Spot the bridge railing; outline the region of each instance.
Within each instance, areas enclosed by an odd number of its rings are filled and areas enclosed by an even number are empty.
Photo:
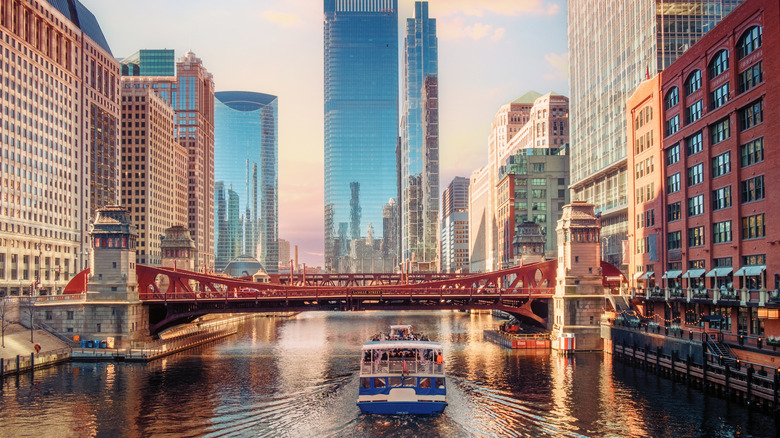
[[[234,300],[241,299],[269,299],[312,298],[316,299],[339,298],[355,299],[415,296],[430,297],[478,297],[482,296],[501,297],[515,297],[550,296],[554,293],[554,288],[415,288],[411,287],[378,289],[366,288],[292,288],[285,288],[260,290],[249,292],[245,291],[207,292],[167,294],[163,293],[143,292],[139,294],[141,300],[183,300],[216,299]]]
[[[444,375],[444,364],[430,361],[400,360],[385,360],[383,361],[365,361],[361,363],[361,371],[363,375],[370,374],[382,374],[386,375],[391,374],[417,374],[440,375]]]

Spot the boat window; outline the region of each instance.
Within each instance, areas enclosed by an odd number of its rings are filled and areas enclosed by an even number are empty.
[[[366,389],[370,388],[370,378],[361,378],[360,380],[360,384],[361,388]]]
[[[403,386],[406,387],[410,387],[414,388],[416,386],[417,380],[416,378],[410,377],[404,377],[402,378],[403,382]]]
[[[400,377],[390,377],[389,380],[389,386],[392,387],[401,387],[402,385],[402,378]]]
[[[418,385],[422,388],[430,388],[431,386],[430,378],[428,377],[424,377],[426,378],[420,378],[420,385]]]
[[[444,389],[445,387],[445,379],[441,378],[435,378],[435,385],[437,389]]]
[[[384,378],[375,378],[374,383],[374,387],[377,388],[384,388],[386,387],[386,383]]]

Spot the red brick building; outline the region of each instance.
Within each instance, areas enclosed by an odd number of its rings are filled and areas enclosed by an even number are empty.
[[[780,336],[779,307],[780,269],[780,224],[768,219],[780,212],[780,207],[771,201],[780,199],[780,172],[771,172],[780,165],[780,125],[780,3],[776,0],[748,0],[730,14],[660,75],[660,94],[653,92],[652,81],[628,102],[629,162],[637,172],[633,179],[633,224],[630,233],[634,235],[632,270],[646,300],[646,313],[661,316],[666,324],[701,325],[701,315],[723,315],[721,330],[757,336]],[[642,127],[637,125],[639,112],[652,106],[645,99],[650,95],[660,105],[662,116],[655,128],[660,130],[662,151],[654,143],[649,151],[634,148]],[[655,233],[657,260],[653,260],[640,249],[638,241]],[[638,188],[650,185],[654,180],[662,183],[650,199],[638,199]],[[657,159],[649,177],[638,168],[651,157]],[[651,211],[656,220],[648,232],[646,214]],[[642,228],[638,217],[639,213],[645,214]]]

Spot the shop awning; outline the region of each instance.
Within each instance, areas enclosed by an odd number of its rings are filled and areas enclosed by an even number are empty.
[[[654,271],[648,271],[648,272],[641,276],[640,279],[649,279],[653,277],[654,277]]]
[[[636,272],[633,277],[634,280],[638,279],[639,277],[643,275],[643,272],[639,271],[641,272]]]
[[[691,269],[682,275],[682,278],[699,278],[703,276],[705,272],[705,269]]]
[[[732,267],[717,267],[719,268],[715,268],[708,272],[705,276],[708,277],[725,277],[732,273]]]
[[[755,276],[759,275],[766,269],[766,265],[751,265],[749,266],[744,266],[737,271],[734,275],[737,276]]]
[[[662,278],[669,279],[674,279],[680,276],[682,272],[681,270],[673,270],[665,272]]]

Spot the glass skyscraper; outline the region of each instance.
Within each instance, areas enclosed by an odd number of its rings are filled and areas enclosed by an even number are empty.
[[[572,199],[587,201],[596,205],[596,211],[601,217],[602,259],[619,267],[628,262],[623,256],[627,247],[627,187],[626,102],[639,84],[670,64],[739,4],[742,0],[639,0],[627,2],[623,0],[579,0],[568,2],[568,33],[570,62],[571,150],[571,179]]]
[[[392,254],[397,251],[386,243],[384,208],[397,194],[396,163],[396,149],[398,145],[398,37],[397,0],[324,0],[324,64],[325,240],[325,270],[333,272],[391,271],[395,265]]]
[[[216,247],[215,270],[220,271],[234,258],[240,256],[250,256],[256,258],[268,273],[276,273],[278,268],[278,100],[276,96],[254,92],[230,91],[215,93],[215,225]]]
[[[413,263],[415,270],[428,271],[437,271],[438,239],[439,176],[438,113],[438,47],[436,33],[436,20],[428,17],[428,1],[417,1],[415,5],[414,18],[407,19],[403,58],[404,68],[402,99],[400,172],[401,218],[401,254],[403,259],[408,259]]]
[[[174,50],[170,49],[143,49],[121,60],[122,76],[176,76]]]

